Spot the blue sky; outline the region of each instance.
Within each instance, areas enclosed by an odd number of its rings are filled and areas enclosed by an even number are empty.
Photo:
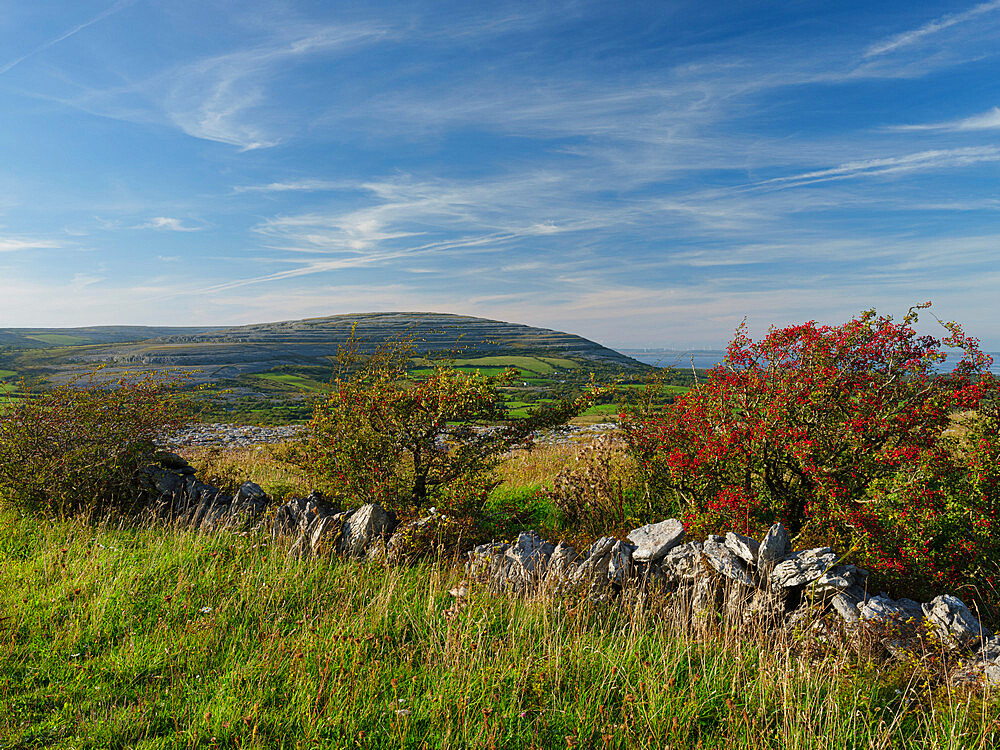
[[[989,347],[1000,348],[1000,3],[742,2],[385,3],[42,0],[4,4],[0,30],[0,325],[233,324],[376,310],[422,310],[471,314],[567,330],[619,347],[710,347],[724,345],[744,315],[758,334],[773,324],[814,319],[836,323],[867,307],[901,316],[910,305],[932,299],[939,317],[960,320]]]

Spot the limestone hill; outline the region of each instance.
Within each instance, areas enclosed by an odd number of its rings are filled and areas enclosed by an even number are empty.
[[[57,382],[100,364],[105,366],[102,377],[112,377],[122,370],[174,370],[197,371],[196,381],[215,382],[290,367],[329,366],[331,358],[353,333],[364,349],[397,339],[411,338],[419,355],[439,355],[452,352],[457,358],[536,355],[563,359],[577,367],[593,368],[644,369],[637,361],[580,336],[548,329],[460,315],[413,312],[351,314],[226,328],[163,328],[117,327],[78,329],[0,329],[10,340],[0,342],[15,347],[0,364],[22,373],[43,375]]]

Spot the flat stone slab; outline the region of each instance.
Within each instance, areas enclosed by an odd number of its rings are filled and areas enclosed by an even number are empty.
[[[910,599],[893,600],[886,596],[880,595],[870,598],[859,607],[860,618],[865,621],[892,624],[904,624],[917,622],[923,618],[923,612],[920,604]]]
[[[829,547],[806,550],[780,563],[774,568],[769,577],[771,585],[780,588],[794,588],[806,585],[822,577],[835,563],[837,556]]]
[[[748,570],[745,562],[727,547],[722,537],[709,536],[703,544],[702,550],[710,565],[718,572],[724,576],[747,586],[754,586],[755,582]]]
[[[669,552],[683,541],[685,530],[683,525],[678,519],[669,519],[658,523],[646,525],[630,532],[627,538],[636,547],[632,555],[635,560],[641,562],[655,562],[663,558]]]
[[[760,547],[760,543],[750,537],[738,534],[734,532],[728,532],[725,537],[725,546],[745,562],[749,564],[756,564],[758,557],[758,551]]]

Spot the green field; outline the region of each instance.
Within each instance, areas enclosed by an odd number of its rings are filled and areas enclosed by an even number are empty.
[[[25,336],[25,338],[38,341],[44,343],[55,345],[70,345],[89,342],[88,338],[62,334],[38,334]]]
[[[557,368],[570,370],[579,369],[580,364],[567,359],[553,357],[506,355],[497,355],[454,360],[450,363],[459,368],[476,368],[482,371],[491,370],[499,371],[511,367],[540,375],[552,375]],[[429,364],[426,359],[415,359],[414,364],[425,365]]]
[[[329,387],[329,383],[325,382],[321,382],[310,377],[288,373],[265,373],[252,376],[263,380],[284,384],[306,392],[320,392],[325,390]]]
[[[16,377],[18,373],[12,370],[0,369],[0,381]]]

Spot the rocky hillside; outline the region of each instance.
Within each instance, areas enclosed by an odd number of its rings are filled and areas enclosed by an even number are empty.
[[[103,329],[31,330],[31,346],[46,344],[49,349],[25,351],[14,357],[11,369],[38,372],[58,381],[98,364],[107,365],[102,377],[112,377],[121,370],[174,370],[197,371],[196,380],[206,382],[268,372],[281,367],[327,364],[353,333],[364,349],[401,338],[412,338],[418,354],[440,354],[451,352],[460,357],[540,355],[560,358],[591,367],[642,368],[639,362],[584,338],[572,334],[525,325],[450,314],[402,312],[353,314],[217,329],[145,329],[158,334],[148,338],[106,343],[95,340]],[[143,329],[120,328],[117,335],[140,335]]]
[[[108,344],[138,341],[174,335],[192,335],[214,330],[209,327],[160,327],[138,326],[93,326],[74,328],[0,328],[0,345],[24,349],[95,344]]]

